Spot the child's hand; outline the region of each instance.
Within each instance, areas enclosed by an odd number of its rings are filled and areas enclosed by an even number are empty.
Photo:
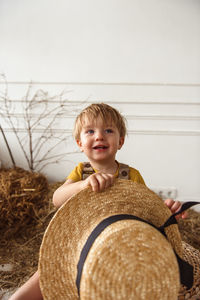
[[[91,186],[91,187],[94,192],[98,192],[102,191],[111,186],[112,186],[115,178],[114,175],[110,174],[98,173],[96,173],[91,175],[86,179],[84,181],[84,186],[86,187]]]
[[[168,208],[171,210],[172,214],[177,212],[181,207],[182,206],[181,202],[177,201],[175,201],[172,199],[167,199],[163,202],[168,206]],[[184,219],[187,218],[187,213],[186,211],[176,216],[176,219],[180,219],[180,218]]]

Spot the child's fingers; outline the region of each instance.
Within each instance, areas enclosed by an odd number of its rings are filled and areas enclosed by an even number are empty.
[[[177,215],[177,219],[181,218],[184,219],[188,217],[188,213],[186,211],[184,212],[180,213],[182,214]]]
[[[174,201],[173,199],[167,199],[166,198],[165,203],[171,211],[173,213],[174,213],[180,209],[181,205],[182,204],[178,201]]]
[[[187,218],[188,215],[187,211],[185,211],[181,213],[176,216],[176,218],[177,220],[181,218],[183,219]],[[180,201],[179,204],[180,205],[175,212],[178,212],[180,209],[182,205]]]
[[[184,219],[188,217],[188,214],[186,210],[185,213],[184,211],[181,215],[183,220]]]
[[[179,211],[182,205],[183,204],[179,201],[175,201],[172,199],[167,199],[164,201],[165,203],[171,211],[173,213],[175,213]],[[176,218],[177,220],[181,218],[183,219],[187,218],[188,214],[185,210],[184,212],[176,216]]]
[[[111,174],[106,174],[102,173],[98,175],[97,178],[97,179],[99,183],[99,190],[102,191],[109,187],[113,184],[114,178],[113,180],[113,175]]]
[[[111,174],[95,173],[88,177],[88,185],[90,185],[93,191],[96,192],[102,191],[104,190],[113,184],[114,180],[113,175]]]
[[[170,199],[166,199],[164,202],[168,207],[170,210],[175,201],[174,200],[169,198]]]
[[[106,181],[105,189],[113,185],[115,177],[113,176],[115,175],[109,174],[102,174],[104,177]]]
[[[95,192],[97,192],[99,189],[99,184],[97,179],[95,175],[94,177],[95,174],[94,174],[90,176],[86,179],[88,181],[88,185],[91,186],[92,190]]]
[[[180,201],[174,201],[174,202],[171,207],[171,212],[173,213],[178,212],[181,207],[181,205]]]
[[[104,177],[103,178],[102,174],[98,174],[100,173],[96,174],[96,176],[95,176],[98,183],[98,191],[100,191],[104,190],[106,185],[106,181]]]

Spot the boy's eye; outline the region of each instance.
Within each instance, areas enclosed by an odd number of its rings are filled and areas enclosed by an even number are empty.
[[[90,129],[85,132],[88,134],[93,134],[94,132],[94,130]]]
[[[105,132],[108,133],[113,133],[113,130],[111,129],[106,129]]]

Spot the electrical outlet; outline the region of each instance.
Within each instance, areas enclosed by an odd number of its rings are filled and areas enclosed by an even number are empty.
[[[176,199],[177,197],[177,193],[178,195],[177,189],[174,187],[159,187],[155,188],[152,188],[153,191],[157,194],[163,199],[165,200],[165,199],[169,198]]]

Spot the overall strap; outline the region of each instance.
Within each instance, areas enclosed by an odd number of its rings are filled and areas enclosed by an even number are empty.
[[[82,180],[84,180],[90,176],[90,175],[95,173],[95,172],[90,163],[88,162],[84,162],[83,165],[82,176]]]
[[[118,178],[123,179],[127,179],[127,181],[130,177],[129,174],[129,166],[125,164],[119,163],[119,173]],[[84,162],[83,165],[82,176],[82,180],[84,180],[92,174],[96,173],[95,172],[90,163],[88,162]]]
[[[118,178],[123,179],[128,179],[126,180],[130,179],[129,172],[130,174],[130,171],[129,166],[125,164],[119,163],[119,171]]]

